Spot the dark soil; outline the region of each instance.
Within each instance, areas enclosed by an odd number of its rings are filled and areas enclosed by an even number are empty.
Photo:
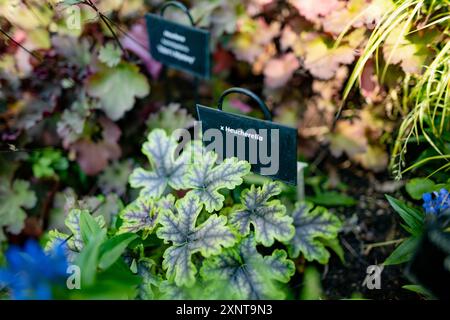
[[[340,179],[349,186],[348,194],[355,198],[358,202],[356,206],[337,210],[336,213],[341,216],[342,220],[346,221],[344,231],[340,236],[341,244],[345,253],[345,266],[336,255],[332,255],[329,264],[323,268],[322,283],[325,296],[329,299],[347,299],[356,294],[364,298],[380,300],[387,299],[401,300],[421,299],[418,295],[401,287],[411,283],[403,273],[404,265],[384,267],[381,276],[381,288],[369,290],[363,283],[367,273],[367,266],[381,264],[395,248],[393,244],[367,249],[367,245],[404,238],[407,234],[401,229],[399,217],[390,207],[384,194],[392,194],[398,198],[402,198],[401,185],[386,174],[378,176],[354,167],[339,171]]]

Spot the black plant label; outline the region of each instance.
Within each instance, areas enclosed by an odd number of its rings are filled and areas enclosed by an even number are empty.
[[[294,185],[297,185],[297,129],[268,121],[226,112],[208,107],[197,105],[197,114],[202,127],[202,140],[204,145],[207,149],[216,151],[218,155],[219,161],[227,158],[234,157],[248,161],[252,166],[252,172]]]
[[[147,14],[146,18],[150,44],[150,52],[153,58],[167,66],[189,73],[201,78],[210,79],[210,33],[202,29],[184,25],[167,20],[158,15],[152,14]]]

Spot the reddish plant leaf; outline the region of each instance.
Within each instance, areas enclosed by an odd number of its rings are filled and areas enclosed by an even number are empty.
[[[266,7],[272,4],[277,2],[273,0],[250,0],[248,5],[247,8],[247,13],[251,16],[255,16],[262,13]]]
[[[299,12],[303,16],[309,20],[315,22],[321,17],[325,17],[331,13],[344,5],[344,3],[338,0],[289,0],[290,4],[294,6]]]
[[[159,62],[152,58],[150,54],[149,47],[149,40],[147,30],[143,23],[138,23],[133,26],[130,31],[128,36],[124,36],[121,41],[122,44],[125,49],[129,50],[138,56],[142,61],[146,67],[148,71],[154,80],[158,79],[162,70],[163,65]]]
[[[347,45],[342,45],[337,48],[329,47],[326,42],[322,37],[316,36],[313,34],[304,34],[303,37],[306,42],[303,51],[305,68],[310,71],[313,76],[319,79],[325,80],[332,79],[341,65],[351,64],[354,60],[356,53],[354,49]]]
[[[295,71],[300,67],[300,63],[294,53],[288,53],[282,57],[270,60],[266,65],[264,70],[265,80],[265,85],[270,88],[274,89],[279,88],[285,85],[292,77]]]
[[[232,54],[228,51],[219,46],[215,52],[214,51],[213,58],[214,64],[213,71],[214,75],[230,69],[234,62],[234,58]]]
[[[360,82],[361,94],[370,102],[372,102],[379,99],[378,95],[380,90],[380,87],[375,72],[375,68],[373,59],[370,59],[366,64],[360,76]]]
[[[121,156],[121,149],[118,143],[118,141],[121,135],[121,131],[119,127],[110,120],[103,117],[98,121],[103,129],[102,136],[103,140],[96,142],[86,138],[80,140],[71,146],[71,148],[76,154],[78,163],[84,172],[88,175],[96,175],[103,171],[108,165],[109,161],[116,160]]]
[[[280,41],[281,49],[284,51],[294,47],[298,39],[298,34],[292,30],[291,26],[288,25],[283,29]]]

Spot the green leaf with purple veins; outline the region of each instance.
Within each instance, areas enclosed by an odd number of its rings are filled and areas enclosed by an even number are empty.
[[[288,246],[289,255],[294,258],[298,257],[302,253],[307,261],[311,261],[316,260],[323,264],[327,263],[330,255],[324,244],[322,243],[321,239],[335,239],[337,236],[341,228],[341,221],[324,207],[315,207],[309,203],[298,203],[292,213],[294,228],[295,226],[295,235],[291,240],[286,242]]]
[[[175,198],[171,195],[169,195],[162,199],[156,200],[146,197],[147,198],[141,197],[136,200],[125,208],[121,213],[121,217],[123,221],[118,231],[119,234],[124,233],[136,233],[143,230],[143,238],[145,239],[156,227],[162,210],[168,210],[172,208],[175,201]]]
[[[72,235],[68,242],[68,247],[77,252],[79,252],[83,249],[85,244],[82,236],[80,224],[80,219],[82,214],[90,214],[88,210],[72,209],[69,213],[65,221],[66,225],[72,233]],[[100,229],[105,229],[105,221],[103,216],[98,216],[94,218]]]
[[[241,161],[236,158],[230,158],[226,159],[221,163],[217,165],[217,154],[210,152],[204,152],[203,155],[198,155],[195,159],[193,166],[188,177],[188,186],[193,189],[189,192],[196,195],[205,205],[206,210],[209,212],[218,211],[223,207],[223,203],[225,199],[223,195],[218,192],[222,189],[233,189],[244,182],[242,178],[250,172],[250,164],[245,161]]]
[[[254,236],[250,235],[232,248],[226,249],[220,255],[209,258],[203,264],[201,271],[202,277],[206,280],[225,281],[240,299],[262,300],[263,299],[282,299],[286,296],[280,287],[279,283],[287,283],[295,272],[295,266],[293,262],[287,258],[287,253],[283,250],[276,249],[272,255],[263,257],[256,249],[256,242]]]
[[[174,137],[167,135],[163,129],[156,129],[149,134],[147,142],[143,146],[142,151],[148,158],[151,165],[151,170],[145,170],[142,168],[135,169],[129,179],[130,185],[134,188],[142,188],[140,195],[143,197],[159,198],[165,193],[168,187],[178,190],[187,188],[187,177],[189,170],[189,160],[184,156],[175,157],[175,152],[178,145]]]
[[[174,210],[168,210],[163,212],[160,218],[159,222],[161,226],[157,231],[157,236],[166,242],[173,244],[164,253],[163,268],[167,270],[167,278],[174,281],[179,286],[192,286],[195,282],[195,276],[197,269],[191,258],[193,254],[198,252],[205,257],[221,252],[222,247],[229,247],[233,245],[235,241],[235,237],[231,231],[226,225],[227,220],[225,216],[210,215],[206,221],[197,226],[197,219],[203,207],[203,205],[195,194],[188,194],[182,199],[176,202]]]
[[[273,200],[269,201],[270,198],[281,193],[281,188],[278,182],[269,182],[260,187],[255,187],[253,184],[250,189],[244,190],[241,195],[242,204],[234,207],[230,216],[230,224],[238,230],[242,235],[246,235],[250,233],[250,224],[254,225],[256,242],[261,243],[265,246],[271,246],[275,240],[284,241],[290,240],[294,235],[294,228],[292,224],[292,218],[286,214],[286,210],[285,206],[281,204],[279,200]]]

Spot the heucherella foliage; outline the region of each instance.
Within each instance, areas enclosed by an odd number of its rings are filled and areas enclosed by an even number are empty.
[[[177,286],[174,282],[166,280],[161,282],[159,285],[160,294],[156,297],[159,299],[168,300],[233,300],[240,299],[238,292],[231,286],[227,280],[217,279],[206,280],[198,277],[196,282],[193,286],[187,287],[183,286],[181,287]]]
[[[187,177],[189,169],[189,163],[187,158],[182,156],[175,158],[175,152],[178,146],[177,142],[173,136],[168,136],[164,130],[160,129],[154,129],[148,136],[147,142],[143,144],[142,152],[147,156],[152,167],[152,171],[148,171],[141,168],[134,170],[129,179],[132,187],[137,188],[143,188],[140,193],[141,196],[157,198],[162,196],[168,187],[178,190],[187,188]]]
[[[286,242],[288,246],[290,256],[294,258],[298,257],[301,252],[303,254],[306,260],[311,261],[316,260],[323,264],[327,263],[330,255],[324,244],[320,240],[331,240],[336,238],[341,226],[340,220],[329,212],[325,207],[318,207],[314,208],[313,204],[305,203],[298,203],[292,213],[294,228],[295,226],[295,235],[290,241]]]
[[[281,241],[289,241],[294,235],[294,228],[292,224],[292,218],[286,214],[286,207],[281,204],[279,200],[275,200],[269,201],[269,199],[281,193],[281,186],[276,182],[265,183],[262,187],[255,187],[254,185],[249,189],[244,190],[241,195],[242,205],[236,205],[232,210],[230,218],[230,223],[243,235],[248,235],[250,232],[250,223],[255,227],[255,238],[256,242],[261,243],[266,246],[270,246],[274,243],[275,239]]]
[[[202,299],[281,299],[287,296],[282,284],[289,281],[295,270],[295,266],[284,249],[268,249],[278,241],[277,246],[287,245],[289,256],[296,259],[302,252],[307,260],[316,260],[324,264],[330,256],[322,241],[335,239],[340,227],[340,221],[325,209],[299,205],[291,215],[281,201],[273,198],[282,193],[281,182],[267,182],[260,186],[252,185],[241,193],[241,204],[223,209],[225,199],[232,200],[234,195],[220,194],[221,189],[232,189],[243,183],[243,176],[249,172],[250,166],[247,162],[232,158],[216,164],[217,156],[213,151],[206,152],[199,142],[194,142],[176,156],[179,145],[173,136],[168,136],[164,130],[158,129],[151,132],[143,148],[152,165],[150,170],[136,169],[130,178],[131,185],[143,188],[138,197],[121,211],[116,225],[107,230],[102,216],[93,217],[89,210],[77,209],[70,210],[65,222],[70,232],[51,231],[47,251],[64,243],[70,261],[83,266],[83,283],[93,287],[115,272],[126,273],[130,285],[126,290],[126,295],[139,298]],[[256,250],[258,243],[266,247],[264,256]]]
[[[235,237],[231,231],[226,225],[227,220],[225,216],[210,215],[206,221],[197,226],[197,220],[202,210],[203,205],[195,194],[188,194],[182,199],[177,201],[173,210],[165,210],[159,220],[161,226],[157,231],[157,236],[166,242],[173,244],[164,253],[163,268],[167,270],[167,278],[174,281],[179,286],[185,285],[189,286],[194,284],[197,270],[190,258],[194,253],[199,252],[205,257],[220,253],[222,247],[229,247],[233,245],[235,241]]]
[[[137,238],[137,235],[131,233],[115,234],[116,235],[109,234],[101,219],[92,216],[88,210],[72,210],[70,215],[66,218],[66,224],[73,233],[69,236],[58,233],[59,238],[55,237],[48,242],[46,251],[50,252],[59,248],[66,247],[72,255],[69,259],[70,262],[81,270],[80,277],[80,281],[81,287],[79,292],[61,292],[66,295],[73,293],[82,298],[98,298],[96,291],[97,287],[107,287],[110,291],[103,291],[101,297],[110,297],[113,299],[121,299],[133,297],[137,294],[140,279],[132,274],[131,270],[127,267],[123,259],[124,254],[133,241]],[[71,247],[75,244],[82,244],[81,249]],[[74,249],[79,251],[74,252]]]
[[[173,195],[169,194],[164,198],[157,200],[147,197],[140,197],[124,209],[120,215],[123,221],[118,232],[119,234],[128,232],[135,233],[143,230],[143,239],[145,239],[157,226],[162,210],[173,208],[175,200]]]
[[[126,112],[132,109],[137,98],[143,98],[148,95],[150,91],[150,87],[145,76],[140,73],[138,67],[125,61],[112,68],[105,66],[100,66],[98,72],[89,77],[87,83],[87,93],[94,98],[98,98],[102,109],[112,120],[116,121],[122,118]],[[108,63],[112,62],[109,59]]]
[[[155,294],[154,289],[155,287],[160,288],[162,280],[161,279],[161,275],[157,274],[154,269],[158,267],[157,263],[149,258],[143,258],[139,261],[135,262],[136,267],[134,271],[132,267],[131,270],[142,278],[142,281],[138,289],[138,298],[144,300],[155,300]]]
[[[9,181],[5,178],[0,178],[0,241],[6,240],[2,229],[6,226],[6,230],[11,233],[16,234],[20,233],[24,226],[24,221],[26,217],[26,213],[23,209],[30,209],[34,207],[37,201],[34,191],[29,190],[30,183],[22,180],[15,180],[10,187]]]
[[[239,161],[236,157],[225,159],[220,165],[215,165],[218,155],[212,152],[206,152],[204,155],[197,159],[188,176],[188,183],[189,187],[194,189],[189,192],[195,194],[205,205],[206,211],[211,212],[216,211],[221,209],[225,199],[223,195],[219,193],[219,189],[233,189],[243,182],[242,177],[246,175],[250,172],[250,164],[244,161]]]
[[[57,247],[63,243],[67,243],[68,255],[69,260],[73,260],[78,253],[82,251],[85,245],[85,238],[84,240],[81,228],[81,215],[90,215],[89,210],[72,209],[69,213],[65,220],[65,224],[72,234],[67,234],[60,232],[57,230],[53,230],[49,232],[49,240],[45,248],[48,252],[53,250]],[[100,229],[105,229],[105,221],[103,216],[98,216],[95,218],[93,218]]]
[[[287,259],[286,251],[277,249],[269,256],[263,256],[257,252],[255,237],[251,234],[249,237],[242,239],[235,247],[224,250],[221,255],[214,256],[205,261],[201,270],[202,277],[208,280],[214,280],[218,281],[222,280],[235,291],[240,299],[283,299],[285,295],[276,282],[287,283],[295,271],[295,265],[291,260]]]
[[[140,193],[141,197],[159,198],[171,189],[178,190],[191,189],[189,193],[196,195],[209,213],[221,209],[225,198],[218,192],[222,189],[232,189],[243,182],[242,177],[250,173],[250,164],[244,161],[240,161],[236,158],[225,159],[221,164],[216,164],[217,156],[214,152],[207,152],[197,142],[187,145],[178,157],[174,156],[179,147],[174,135],[168,136],[163,129],[155,129],[148,135],[148,140],[144,145],[142,151],[148,158],[152,166],[151,172],[142,168],[135,169],[130,177],[130,185],[135,188],[143,188]]]

